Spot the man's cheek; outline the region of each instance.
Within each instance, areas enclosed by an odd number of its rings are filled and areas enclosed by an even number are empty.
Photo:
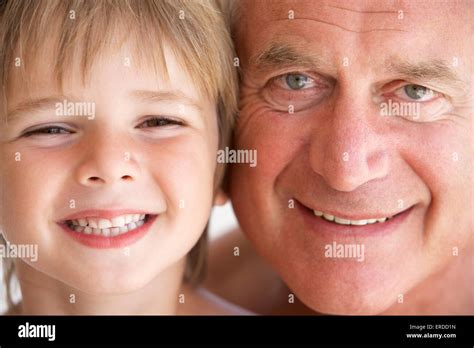
[[[398,139],[400,153],[406,162],[411,166],[414,171],[425,183],[430,189],[430,191],[450,187],[453,181],[459,181],[469,166],[466,162],[466,147],[463,141],[458,141],[464,138],[464,134],[455,127],[450,127],[445,124],[417,124],[407,129],[404,135]]]
[[[266,131],[263,129],[259,132],[253,129],[248,135],[249,142],[244,139],[237,145],[239,150],[247,150],[252,151],[255,155],[255,166],[239,164],[239,170],[244,171],[247,176],[251,176],[254,180],[259,181],[263,186],[265,182],[273,182],[284,169],[287,164],[291,162],[292,158],[292,153],[291,144],[285,140],[286,134],[279,137],[275,137],[272,131],[268,130],[273,126],[268,126]]]

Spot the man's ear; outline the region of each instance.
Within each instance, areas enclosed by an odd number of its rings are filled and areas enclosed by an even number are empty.
[[[228,195],[221,189],[218,189],[214,197],[214,205],[222,206],[223,205],[227,203],[229,199]]]

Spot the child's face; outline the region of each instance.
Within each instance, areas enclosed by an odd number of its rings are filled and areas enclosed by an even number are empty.
[[[47,54],[40,56],[30,70],[32,81],[27,85],[13,67],[11,71],[11,83],[7,92],[7,108],[9,119],[0,126],[0,179],[3,197],[0,206],[0,227],[11,244],[38,244],[38,260],[33,263],[26,260],[32,267],[77,289],[94,293],[124,292],[144,286],[161,272],[184,257],[199,238],[209,217],[213,196],[213,182],[216,165],[215,156],[218,144],[218,128],[214,102],[200,94],[188,75],[169,51],[165,53],[170,81],[155,75],[153,69],[137,66],[126,47],[117,53],[104,56],[93,65],[90,82],[83,86],[78,62],[67,73],[62,91],[57,85],[52,69],[54,58]],[[73,232],[71,224],[86,224],[91,229],[77,228],[83,232]],[[138,223],[130,225],[131,214],[137,214]]]

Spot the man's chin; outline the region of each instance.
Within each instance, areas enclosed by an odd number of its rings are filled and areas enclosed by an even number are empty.
[[[395,297],[391,294],[390,295],[382,294],[355,294],[354,292],[348,293],[339,292],[332,294],[326,294],[318,297],[301,295],[299,298],[305,305],[314,311],[322,314],[337,315],[375,315],[382,314],[392,306],[397,301],[392,299]]]
[[[383,313],[393,305],[393,302],[385,301],[376,301],[372,299],[368,300],[362,299],[355,299],[355,301],[349,303],[344,301],[340,302],[340,298],[329,298],[325,300],[317,300],[312,303],[305,304],[318,313],[332,315],[378,315]]]
[[[341,315],[375,315],[384,313],[393,306],[404,301],[403,292],[397,283],[391,278],[384,280],[380,278],[376,281],[367,281],[367,279],[354,277],[350,280],[344,277],[338,277],[336,272],[332,278],[322,277],[317,280],[309,281],[305,279],[299,281],[294,279],[287,279],[286,284],[296,286],[290,286],[296,297],[309,308],[316,312],[324,314]]]

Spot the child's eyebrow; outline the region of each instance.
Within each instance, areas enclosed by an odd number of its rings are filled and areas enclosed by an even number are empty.
[[[29,100],[20,103],[13,108],[7,112],[7,122],[24,115],[34,112],[49,110],[55,107],[56,103],[62,103],[65,99],[69,101],[78,101],[78,99],[70,96],[50,96],[52,97],[38,98]]]
[[[19,117],[25,115],[35,112],[51,110],[58,103],[63,103],[64,100],[75,102],[80,102],[80,99],[70,96],[55,96],[33,99],[20,103],[7,112],[7,122]],[[142,102],[171,102],[185,105],[193,107],[202,112],[201,104],[181,91],[163,91],[141,90],[135,90],[130,93],[130,96]]]
[[[199,111],[202,111],[202,107],[200,103],[194,99],[188,96],[180,90],[166,91],[139,90],[138,90],[136,90],[129,93],[132,97],[139,100],[143,102],[170,102],[190,106],[195,108]]]

